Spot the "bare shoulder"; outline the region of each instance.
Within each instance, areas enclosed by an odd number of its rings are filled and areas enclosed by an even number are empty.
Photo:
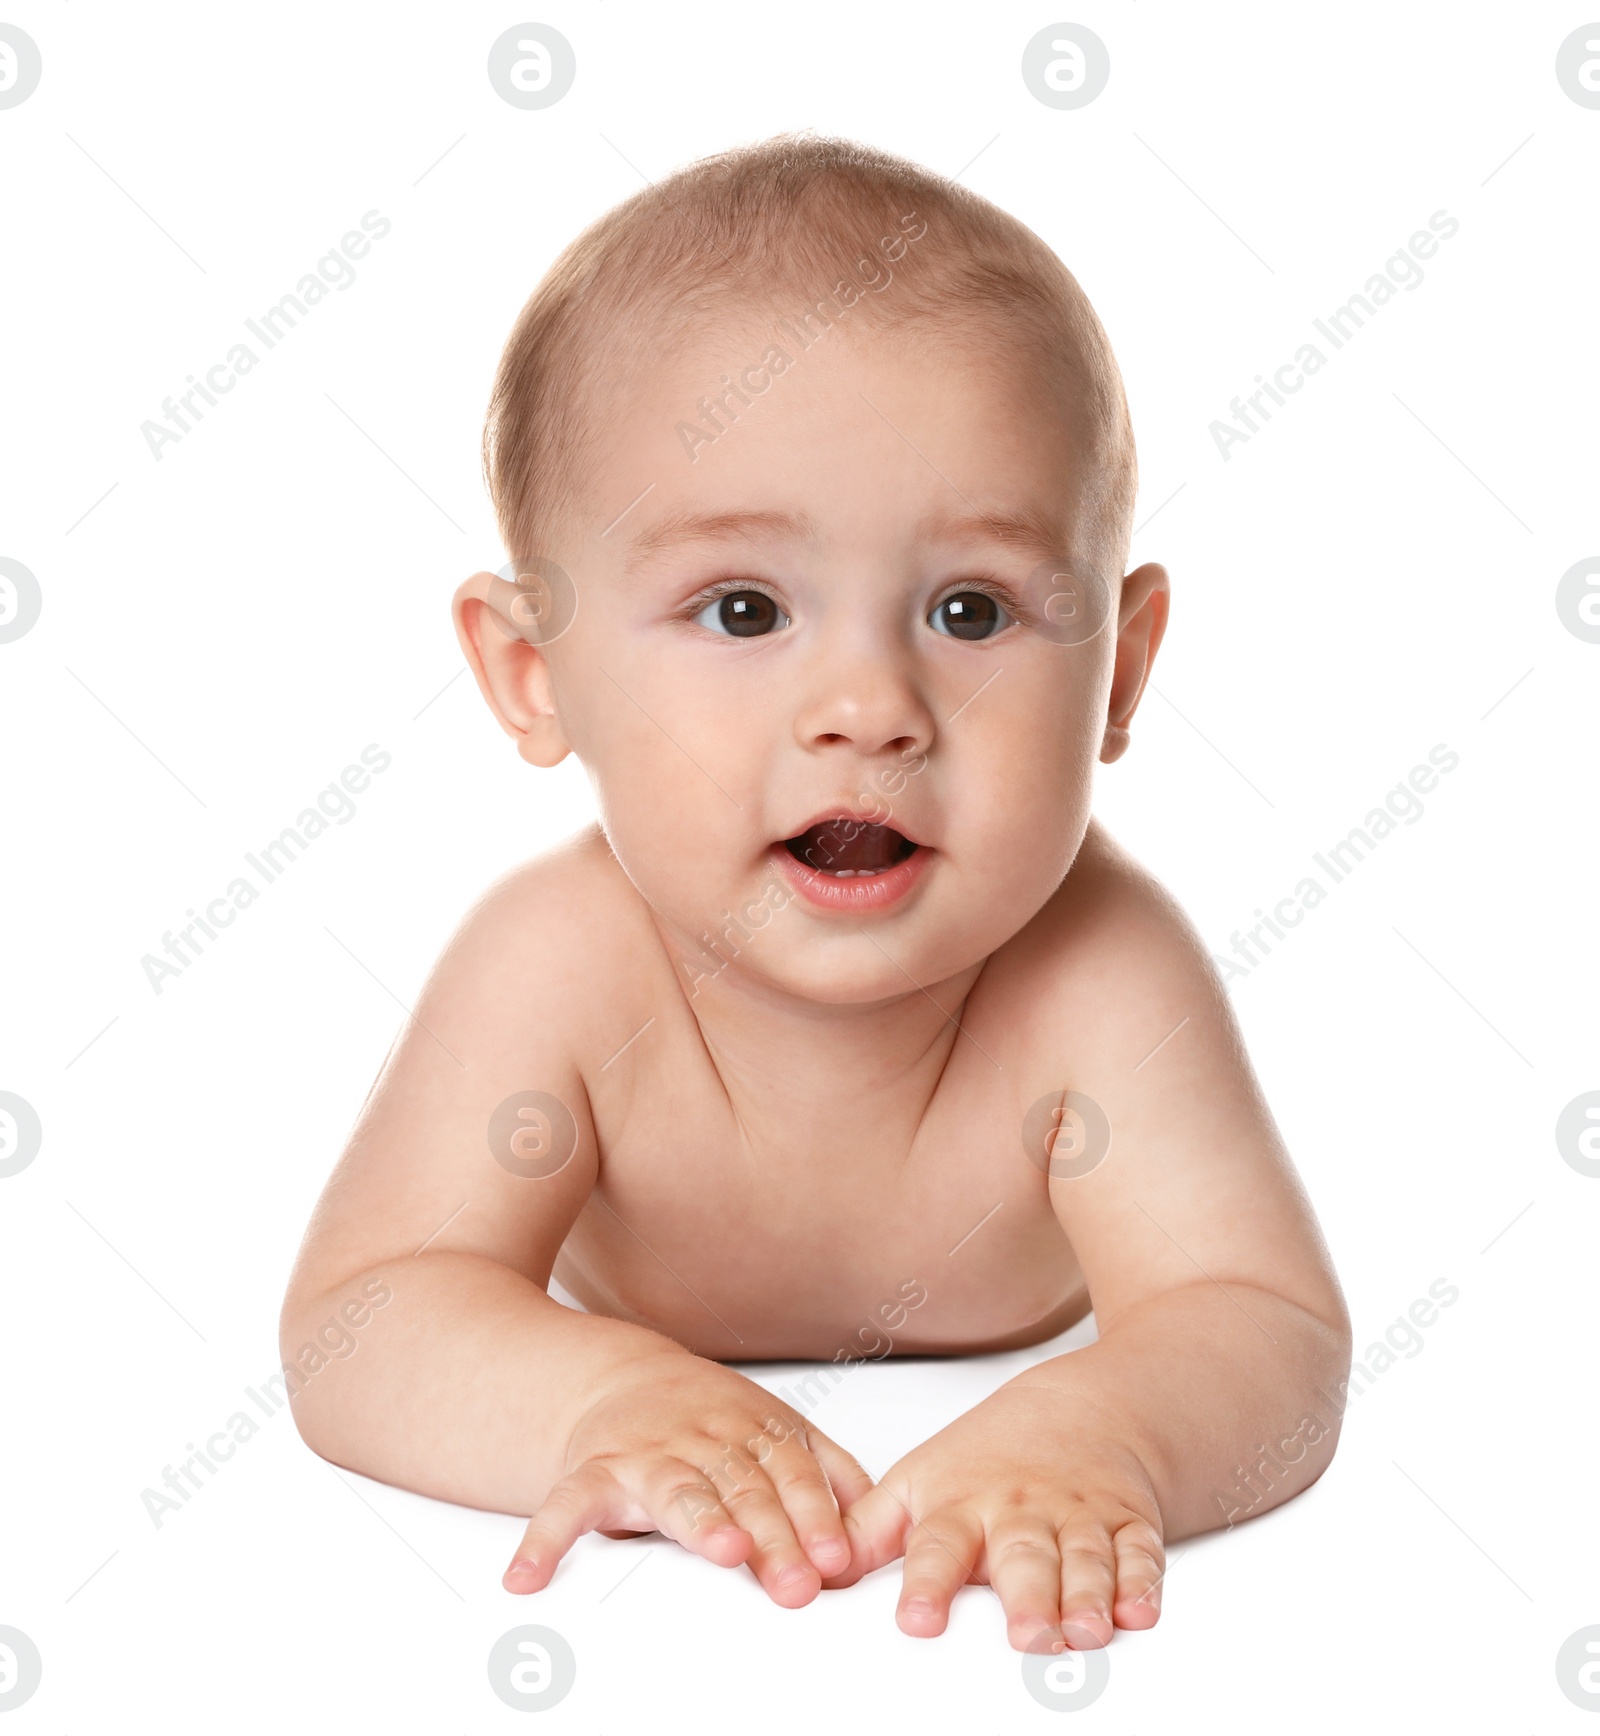
[[[503,874],[471,906],[439,957],[424,994],[453,1022],[463,1021],[475,1031],[515,1033],[532,1016],[548,1024],[552,1011],[559,1009],[561,1030],[581,1050],[590,1010],[607,1004],[640,979],[640,959],[660,947],[640,896],[616,860],[597,822]]]
[[[1195,928],[1169,890],[1093,822],[1078,858],[1062,886],[1024,930],[993,957],[1003,992],[1019,1101],[1024,1109],[1055,1101],[1055,1120],[1081,1143],[1068,1167],[1053,1168],[1056,1151],[1043,1158],[1053,1207],[1083,1265],[1101,1325],[1163,1289],[1220,1280],[1272,1290],[1334,1324],[1344,1307],[1321,1234],[1250,1060],[1230,999]]]
[[[481,1255],[542,1283],[598,1175],[599,1152],[585,1082],[585,1062],[594,1045],[610,1037],[621,999],[641,993],[639,959],[660,955],[640,946],[649,918],[596,826],[502,875],[475,901],[447,943],[402,1024],[313,1216],[291,1290],[319,1296],[347,1274],[428,1248]]]
[[[1023,930],[994,955],[984,975],[1027,1015],[1027,1026],[1057,1058],[1062,1031],[1075,1030],[1079,1044],[1091,1038],[1099,1048],[1158,1041],[1185,1011],[1227,1012],[1227,997],[1195,927],[1171,891],[1093,819],[1064,882]]]
[[[463,918],[456,939],[483,934],[518,948],[534,946],[544,958],[554,963],[586,950],[600,932],[642,910],[640,900],[612,852],[597,821],[505,872],[489,885]]]

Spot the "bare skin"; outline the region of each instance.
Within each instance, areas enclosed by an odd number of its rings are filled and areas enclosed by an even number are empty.
[[[939,1634],[961,1584],[993,1585],[1014,1647],[1094,1646],[1158,1619],[1164,1543],[1225,1523],[1237,1470],[1280,1442],[1259,1512],[1314,1482],[1332,1456],[1339,1422],[1326,1397],[1348,1372],[1349,1322],[1330,1262],[1205,951],[1174,901],[1090,817],[1094,763],[1120,757],[1166,623],[1170,581],[1156,564],[1121,575],[1091,533],[1092,482],[1070,420],[1022,358],[993,343],[931,355],[885,337],[835,334],[804,356],[689,464],[674,425],[749,341],[681,356],[641,382],[597,469],[593,522],[551,552],[575,583],[578,614],[556,639],[530,628],[516,587],[479,573],[456,593],[457,632],[491,712],[532,766],[578,754],[595,784],[603,821],[503,879],[470,914],[431,975],[318,1206],[284,1304],[284,1360],[374,1276],[394,1293],[352,1354],[317,1371],[294,1401],[304,1438],[333,1461],[441,1498],[531,1517],[505,1586],[537,1592],[581,1533],[660,1530],[719,1566],[749,1565],[773,1601],[793,1607],[905,1555],[898,1623],[907,1634]],[[1042,1343],[1093,1304],[1099,1342],[1035,1365],[874,1480],[809,1419],[728,1367],[727,1361],[968,1353]],[[822,909],[798,895],[771,851],[834,808],[897,828],[927,853],[911,892],[883,910]],[[496,1108],[530,1089],[560,1101],[572,1119],[517,1149],[558,1151],[550,1173],[516,1174],[490,1150]],[[1110,615],[1078,643],[1050,627],[1029,584],[1041,563],[1102,578]],[[1087,1169],[1039,1140],[1072,1091],[1104,1111],[1111,1147]],[[992,635],[954,635],[949,601],[977,591],[1000,602]],[[968,524],[975,510],[1048,524],[1050,550]],[[735,636],[710,585],[746,598],[771,629]],[[720,515],[692,539],[668,537],[684,514]],[[578,1315],[545,1294],[552,1273],[590,1312]],[[808,514],[804,529],[726,515]]]

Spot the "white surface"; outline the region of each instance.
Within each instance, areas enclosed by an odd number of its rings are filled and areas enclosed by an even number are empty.
[[[44,585],[40,624],[0,652],[5,908],[0,1079],[43,1117],[41,1157],[0,1184],[0,1304],[6,1323],[0,1614],[42,1650],[44,1685],[5,1730],[495,1730],[524,1727],[486,1688],[487,1649],[511,1625],[547,1622],[576,1649],[579,1683],[545,1728],[1022,1729],[1057,1726],[1024,1692],[990,1592],[963,1591],[946,1638],[913,1642],[893,1627],[898,1567],[795,1613],[663,1542],[584,1541],[539,1599],[498,1589],[519,1526],[334,1473],[277,1417],[159,1531],[140,1496],[275,1368],[275,1311],[308,1212],[431,957],[484,883],[590,814],[582,770],[522,768],[459,671],[446,603],[460,577],[503,560],[477,475],[477,441],[494,362],[518,306],[563,243],[646,174],[784,126],[858,135],[964,177],[1055,244],[1101,311],[1128,382],[1144,477],[1135,553],[1172,571],[1174,620],[1126,762],[1100,775],[1100,815],[1175,891],[1216,951],[1442,741],[1462,760],[1429,801],[1232,993],[1260,1074],[1331,1240],[1364,1348],[1443,1275],[1461,1296],[1352,1408],[1331,1474],[1281,1512],[1175,1551],[1159,1628],[1114,1640],[1109,1688],[1078,1722],[1095,1731],[1589,1728],[1555,1686],[1556,1649],[1600,1613],[1591,1484],[1599,1185],[1560,1162],[1551,1133],[1561,1107],[1599,1084],[1594,897],[1599,650],[1564,631],[1552,605],[1558,575],[1599,548],[1594,204],[1600,120],[1556,87],[1555,48],[1587,15],[1566,6],[1230,6],[654,8],[610,0],[540,12],[575,44],[578,83],[547,113],[513,111],[486,84],[487,44],[526,13],[491,6],[129,9],[81,1],[9,9],[45,56],[39,91],[0,119],[4,401],[0,546]],[[361,270],[158,464],[138,428],[371,208],[394,223]],[[1461,231],[1260,435],[1220,460],[1207,424],[1442,207]],[[394,761],[339,824],[157,998],[139,961],[373,741]],[[1003,1378],[1014,1357],[862,1369],[816,1413],[874,1471]],[[1112,82],[1090,109],[1049,112],[1020,87],[1021,44],[1061,15],[1089,23],[1111,47]]]

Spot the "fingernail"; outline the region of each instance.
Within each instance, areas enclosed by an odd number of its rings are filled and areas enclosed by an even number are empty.
[[[850,1553],[849,1546],[843,1539],[828,1537],[814,1541],[810,1547],[809,1553],[814,1559],[820,1557],[832,1560],[846,1559]]]
[[[507,1570],[507,1577],[528,1577],[538,1572],[538,1565],[535,1560],[528,1558],[515,1558]]]
[[[1064,1618],[1060,1626],[1067,1641],[1077,1650],[1099,1650],[1106,1643],[1099,1630],[1102,1625],[1109,1632],[1113,1627],[1108,1617],[1097,1611],[1074,1611]]]
[[[793,1564],[782,1572],[775,1583],[779,1589],[791,1589],[809,1580],[811,1570],[800,1564]]]

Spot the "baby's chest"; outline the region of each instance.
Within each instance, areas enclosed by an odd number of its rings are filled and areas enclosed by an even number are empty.
[[[555,1264],[555,1276],[587,1307],[647,1323],[705,1354],[728,1360],[994,1348],[1056,1321],[1082,1291],[1082,1274],[1050,1206],[1044,1171],[1028,1161],[1005,1078],[961,1077],[922,1106],[818,1104],[798,1112],[740,1117],[726,1093],[699,1090],[692,1065],[663,1072],[607,1119],[604,1097],[595,1104],[602,1177]]]

